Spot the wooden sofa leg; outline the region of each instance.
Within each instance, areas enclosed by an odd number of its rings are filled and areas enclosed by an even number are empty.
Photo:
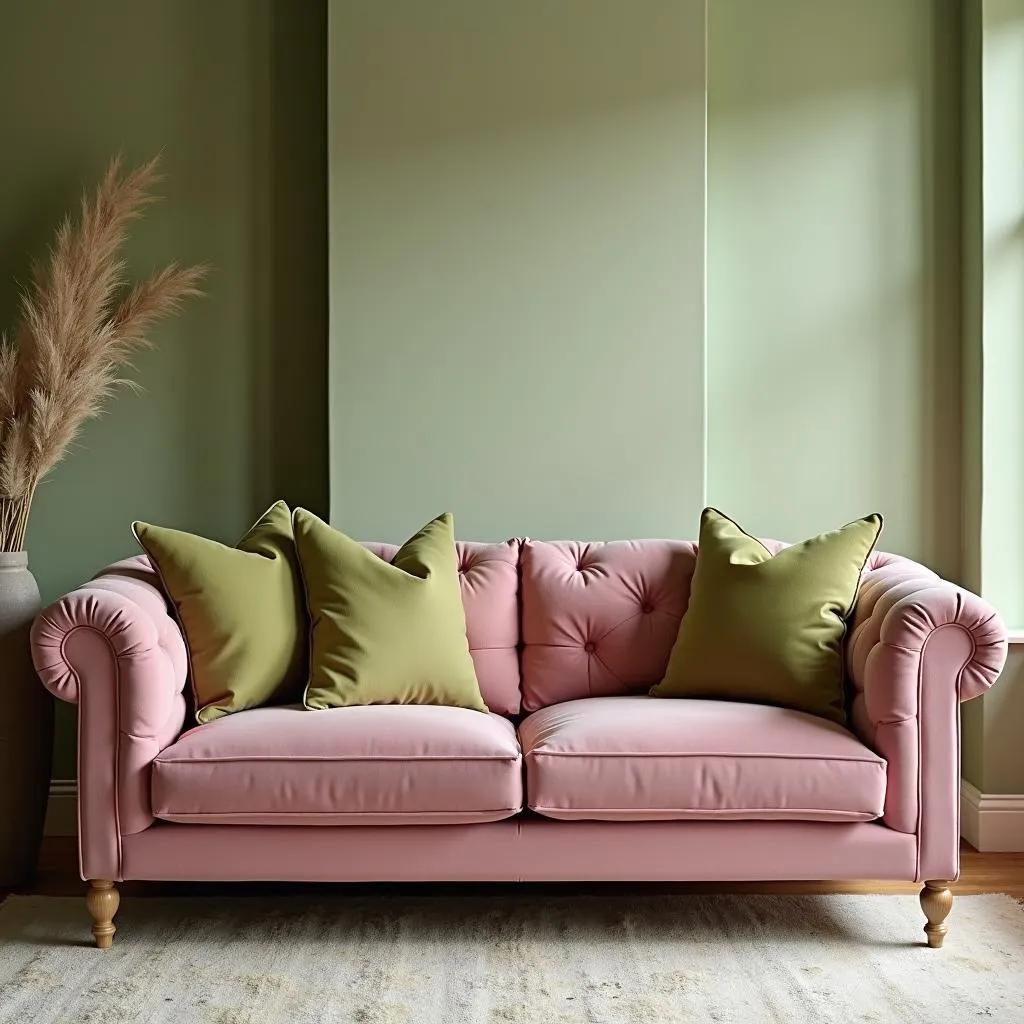
[[[948,881],[934,880],[926,881],[920,896],[920,904],[928,922],[924,929],[927,936],[927,944],[929,948],[941,948],[948,930],[945,920],[951,909],[953,900]]]
[[[101,949],[109,949],[112,944],[113,936],[116,930],[113,919],[117,912],[120,900],[118,889],[111,880],[90,880],[86,900],[88,910],[93,920],[92,931],[96,946]]]

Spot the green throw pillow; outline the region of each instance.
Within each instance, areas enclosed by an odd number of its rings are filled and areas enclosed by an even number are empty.
[[[197,721],[204,723],[230,713],[271,703],[299,702],[306,673],[306,621],[301,582],[288,505],[279,500],[253,526],[235,548],[187,533],[140,522],[133,523],[133,532],[154,565],[177,612],[188,650]]]
[[[777,705],[805,711],[845,725],[843,646],[847,619],[854,606],[861,574],[881,530],[882,516],[872,515],[773,554],[721,512],[709,507],[702,514],[698,551],[688,609],[683,616],[664,679],[650,691],[656,697],[716,698]]]
[[[469,649],[457,566],[452,515],[446,514],[432,521],[402,546],[390,564],[302,508],[293,513],[295,539],[304,578],[311,626],[310,673],[304,701],[307,708],[320,709],[372,704],[420,704],[460,706],[486,712]]]

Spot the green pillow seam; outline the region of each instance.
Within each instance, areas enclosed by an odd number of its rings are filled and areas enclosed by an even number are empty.
[[[842,618],[842,632],[839,643],[841,655],[841,666],[842,676],[841,681],[843,702],[844,720],[843,724],[849,727],[852,710],[851,705],[850,680],[847,668],[846,641],[849,631],[849,621],[855,612],[857,599],[867,563],[873,553],[884,526],[884,516],[880,513],[871,513],[869,517],[874,516],[878,521],[874,537],[858,573],[853,592],[847,604],[847,612]],[[843,527],[851,525],[861,520],[852,520]]]
[[[307,702],[308,692],[312,680],[313,662],[313,636],[314,626],[312,610],[310,604],[308,580],[306,576],[304,562],[299,553],[297,539],[296,542],[296,560],[299,566],[307,622],[306,637],[307,668],[306,677],[302,692],[302,706],[305,711],[329,710],[309,707]],[[297,507],[292,509],[291,518],[293,537],[295,537],[296,525],[296,515],[300,510],[312,515],[308,510]]]

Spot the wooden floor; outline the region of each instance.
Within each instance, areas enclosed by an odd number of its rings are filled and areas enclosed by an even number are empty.
[[[470,892],[532,889],[547,892],[649,892],[852,893],[917,893],[921,887],[916,884],[881,882],[844,883],[812,882],[773,882],[697,884],[534,884],[444,885],[445,891]],[[1003,893],[1024,900],[1024,853],[979,853],[964,842],[961,849],[961,878],[953,887],[954,894]],[[84,885],[78,876],[77,839],[70,837],[54,837],[45,839],[37,879],[31,887],[18,891],[32,894],[70,896],[84,895]],[[244,884],[240,883],[175,883],[129,882],[119,886],[123,897],[146,896],[279,893],[312,890],[312,886],[287,883]],[[401,886],[402,891],[438,891],[438,884],[419,884]],[[394,891],[395,885],[351,886],[363,891]],[[0,890],[0,898],[8,894]]]

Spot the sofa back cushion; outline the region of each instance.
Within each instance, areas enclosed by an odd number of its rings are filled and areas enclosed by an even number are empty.
[[[483,699],[492,712],[503,715],[514,715],[520,711],[518,572],[520,540],[510,540],[499,544],[457,542],[456,550],[469,647]],[[400,549],[395,544],[368,543],[364,546],[390,563]]]
[[[525,541],[521,561],[523,710],[532,711],[564,701],[597,696],[642,693],[662,680],[687,602],[696,556],[695,543],[672,540],[619,541],[606,543]]]

